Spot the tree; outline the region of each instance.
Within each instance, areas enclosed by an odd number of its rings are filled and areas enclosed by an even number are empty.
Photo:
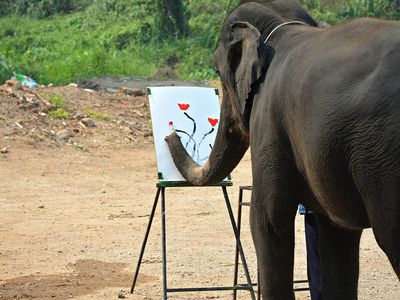
[[[393,8],[394,9],[399,12],[400,12],[400,0],[389,0],[390,3]]]
[[[157,28],[162,38],[169,38],[173,37],[178,38],[184,36],[188,36],[190,33],[187,19],[184,12],[184,8],[181,0],[157,0]]]

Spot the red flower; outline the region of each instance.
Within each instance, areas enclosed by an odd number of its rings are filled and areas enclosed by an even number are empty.
[[[179,108],[184,111],[185,111],[191,106],[188,104],[182,104],[178,103]]]
[[[170,125],[168,126],[173,126],[173,122],[171,121],[170,120],[168,124]]]
[[[218,119],[216,119],[208,118],[208,120],[212,127],[213,127],[218,123]]]

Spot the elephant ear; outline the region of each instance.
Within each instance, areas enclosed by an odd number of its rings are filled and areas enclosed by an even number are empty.
[[[239,103],[240,112],[242,117],[246,109],[246,104],[251,105],[248,100],[252,101],[253,96],[257,92],[260,81],[266,73],[275,53],[275,50],[265,44],[259,31],[253,26],[246,22],[238,22],[231,25],[228,53],[228,61],[232,75],[231,80],[236,91]]]

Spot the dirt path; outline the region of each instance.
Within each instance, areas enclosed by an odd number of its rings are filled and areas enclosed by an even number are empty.
[[[122,296],[133,300],[161,298],[161,252],[160,217],[158,212],[149,241],[137,289],[133,296],[128,293],[155,192],[156,165],[153,147],[149,139],[126,139],[123,130],[112,139],[106,137],[112,132],[117,132],[113,122],[99,121],[96,128],[83,130],[75,136],[80,143],[87,145],[88,151],[83,151],[67,143],[44,139],[19,131],[14,122],[23,116],[17,112],[4,114],[4,99],[0,98],[3,102],[0,121],[0,148],[9,144],[9,152],[0,155],[0,299],[117,299],[120,291]],[[228,285],[232,282],[234,242],[222,196],[218,188],[177,188],[167,190],[169,283],[171,287],[210,285]],[[400,285],[386,258],[376,244],[370,230],[366,230],[362,237],[361,256],[360,299],[400,299]],[[303,220],[299,216],[296,226],[296,279],[306,279]],[[228,189],[236,209],[238,186],[251,183],[250,160],[248,154],[233,174],[235,187]],[[129,103],[119,105],[114,100],[96,99],[97,95],[91,101],[91,105],[111,114],[122,117],[130,105],[138,106],[137,100],[128,99]],[[256,274],[255,259],[248,227],[247,212],[245,208],[243,239],[252,275]],[[176,294],[170,299],[231,299],[231,293],[220,292],[203,294]],[[297,293],[297,299],[309,299],[307,293]],[[247,292],[240,292],[240,299],[249,299]],[[112,110],[107,105],[107,101],[111,102]],[[14,118],[5,120],[5,115]],[[84,102],[77,101],[77,106]]]

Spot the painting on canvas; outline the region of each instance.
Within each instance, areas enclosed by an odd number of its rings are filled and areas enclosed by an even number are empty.
[[[206,161],[212,149],[216,135],[219,119],[220,108],[217,90],[213,88],[191,87],[155,87],[148,90],[151,114],[159,177],[159,181],[185,181],[175,166],[164,138],[174,129],[181,138],[182,143],[188,153],[198,164],[203,165]]]

